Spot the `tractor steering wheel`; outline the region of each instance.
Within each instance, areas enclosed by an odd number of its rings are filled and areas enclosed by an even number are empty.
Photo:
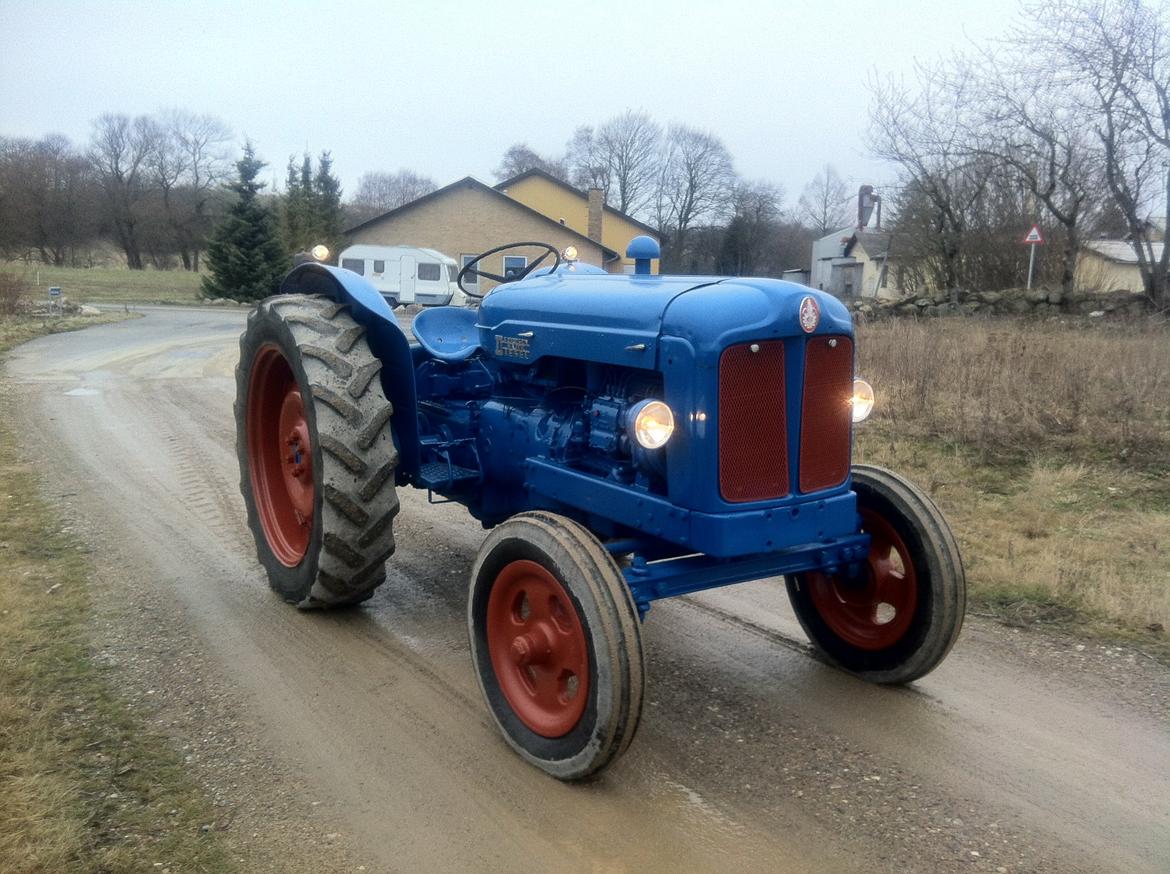
[[[481,253],[463,266],[456,278],[458,288],[470,297],[481,299],[486,295],[467,289],[464,284],[465,276],[472,275],[488,279],[501,284],[522,280],[534,271],[552,255],[555,260],[551,268],[554,273],[562,260],[559,251],[549,244],[540,242],[515,242],[494,248]],[[535,247],[546,250],[534,261],[528,264],[518,273],[510,277],[502,276],[478,269],[474,266],[487,257],[503,251],[520,247]]]

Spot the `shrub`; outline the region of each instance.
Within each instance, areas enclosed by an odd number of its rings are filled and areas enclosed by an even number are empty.
[[[0,316],[11,316],[23,311],[27,304],[27,300],[31,291],[31,287],[25,278],[9,272],[0,272]]]

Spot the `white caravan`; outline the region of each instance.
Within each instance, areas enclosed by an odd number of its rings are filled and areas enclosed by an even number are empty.
[[[339,266],[363,276],[384,296],[391,307],[415,303],[426,306],[449,305],[464,306],[467,300],[455,282],[459,269],[457,262],[452,258],[432,249],[407,246],[389,246],[361,244],[347,247],[339,255]]]

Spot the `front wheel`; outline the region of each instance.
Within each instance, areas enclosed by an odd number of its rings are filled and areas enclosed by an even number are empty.
[[[470,645],[477,677],[492,716],[508,744],[527,761],[561,780],[577,780],[596,773],[617,758],[631,743],[642,712],[643,658],[637,613],[630,591],[612,557],[592,534],[572,520],[547,512],[530,512],[515,516],[492,531],[481,549],[472,572],[468,614]]]
[[[957,544],[942,514],[925,493],[899,475],[875,466],[857,465],[851,470],[862,530],[871,536],[871,547],[859,577],[813,573],[789,576],[786,585],[796,616],[815,647],[832,663],[869,681],[886,684],[906,683],[928,674],[945,658],[961,631],[966,601],[965,576]]]

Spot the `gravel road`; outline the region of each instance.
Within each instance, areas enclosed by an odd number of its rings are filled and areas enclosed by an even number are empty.
[[[245,313],[232,309],[145,308],[146,318],[33,341],[11,354],[6,371],[31,456],[38,460],[65,523],[93,545],[101,606],[94,630],[96,652],[120,671],[127,697],[175,739],[223,814],[214,825],[252,870],[641,870],[1154,872],[1170,865],[1170,676],[1162,666],[1131,650],[971,621],[948,662],[909,689],[875,689],[812,659],[778,581],[764,581],[655,605],[644,625],[649,688],[643,725],[628,755],[599,781],[583,786],[563,786],[525,765],[505,747],[483,707],[470,665],[464,620],[467,576],[484,532],[456,506],[429,506],[424,495],[405,490],[387,582],[364,609],[334,614],[301,614],[268,592],[245,527],[234,448],[232,372]]]

